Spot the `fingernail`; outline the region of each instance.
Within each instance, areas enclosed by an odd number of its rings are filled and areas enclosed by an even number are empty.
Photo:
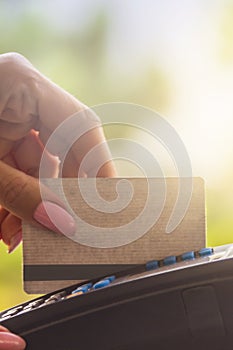
[[[9,332],[1,332],[0,335],[0,349],[3,350],[21,350],[25,349],[26,345],[25,341],[23,339],[16,335]]]
[[[55,232],[62,233],[67,236],[71,238],[74,234],[76,230],[76,225],[74,220],[72,216],[64,209],[58,205],[52,202],[46,201],[44,201],[39,204],[34,213],[33,217],[37,222],[41,224],[45,227]]]
[[[13,252],[17,247],[20,243],[22,239],[22,230],[20,230],[11,238],[10,243],[8,248],[8,252],[9,254]]]

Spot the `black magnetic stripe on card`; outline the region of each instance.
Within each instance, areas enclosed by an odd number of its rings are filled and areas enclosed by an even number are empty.
[[[24,265],[24,281],[44,281],[67,280],[77,280],[92,279],[102,275],[106,275],[118,272],[124,270],[128,269],[133,268],[138,265],[130,264],[112,264],[114,265],[104,264],[97,265],[91,264],[86,265]]]

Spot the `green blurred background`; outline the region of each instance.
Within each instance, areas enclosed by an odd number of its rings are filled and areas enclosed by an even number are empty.
[[[164,116],[174,127],[186,145],[192,162],[194,175],[205,177],[206,187],[208,245],[215,245],[233,242],[232,232],[233,222],[232,207],[233,187],[232,183],[233,171],[232,157],[233,149],[232,131],[233,127],[233,1],[221,0],[133,0],[46,0],[35,1],[25,0],[0,0],[0,53],[16,51],[24,55],[40,70],[47,76],[90,106],[113,101],[121,101],[139,104],[154,109]],[[6,252],[6,247],[0,242],[0,309],[4,309],[34,297],[24,294],[22,286],[22,251],[20,247],[9,256]],[[121,164],[119,168],[120,175],[134,175],[134,170]]]

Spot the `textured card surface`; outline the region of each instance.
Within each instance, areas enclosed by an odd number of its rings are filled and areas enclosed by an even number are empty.
[[[24,223],[23,228],[24,290],[29,293],[46,293],[70,285],[79,281],[113,273],[153,259],[158,259],[171,255],[177,255],[190,250],[197,250],[205,246],[206,225],[205,220],[205,204],[204,181],[199,178],[185,178],[181,180],[177,178],[128,178],[124,179],[116,178],[85,178],[81,179],[46,179],[45,183],[63,200],[76,220],[77,228],[74,240],[62,235]]]

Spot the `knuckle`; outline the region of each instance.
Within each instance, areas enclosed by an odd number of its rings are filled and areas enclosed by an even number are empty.
[[[32,65],[28,59],[22,55],[16,52],[9,52],[11,53],[2,54],[0,58],[0,62],[2,66],[7,68],[5,69],[10,72],[11,72],[11,76],[13,74],[21,74],[22,76],[31,69],[32,69],[33,66]]]
[[[10,52],[6,54],[5,55],[5,60],[9,63],[15,65],[21,64],[22,62],[26,62],[27,60],[24,56],[16,52]]]

